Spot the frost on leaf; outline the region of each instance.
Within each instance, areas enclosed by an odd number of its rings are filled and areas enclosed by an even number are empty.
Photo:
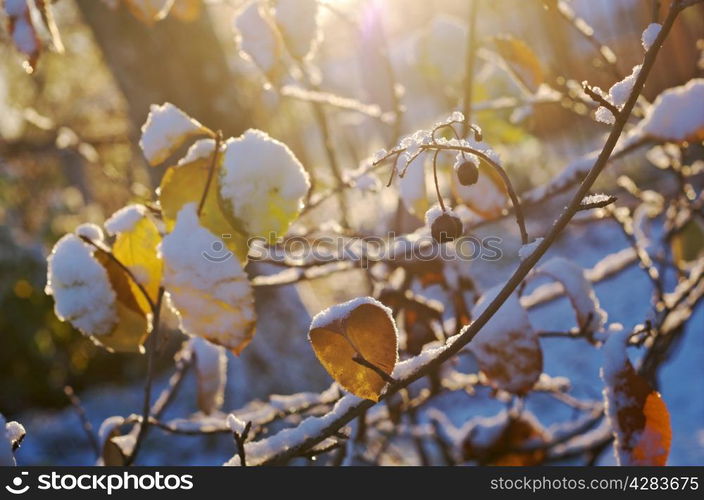
[[[378,401],[381,391],[387,383],[378,372],[357,362],[354,358],[361,358],[372,364],[388,375],[392,373],[398,358],[398,342],[396,326],[390,309],[371,297],[362,297],[326,309],[313,318],[309,333],[309,339],[318,359],[331,376],[345,389],[359,397]]]
[[[188,151],[185,157],[180,160],[176,166],[169,167],[162,178],[159,191],[159,201],[167,230],[171,231],[175,224],[178,213],[187,203],[199,203],[207,182],[209,170],[211,166],[215,143],[214,139],[202,139],[195,142]],[[242,263],[246,259],[247,251],[247,236],[235,230],[228,218],[223,214],[219,200],[219,175],[216,174],[213,178],[200,215],[200,223],[208,230],[222,239],[227,248],[214,254],[216,258],[224,257],[228,251],[233,253]],[[224,148],[219,152],[217,171],[221,168]]]
[[[188,203],[179,212],[174,230],[164,238],[160,246],[160,253],[164,263],[164,273],[163,284],[179,317],[180,328],[189,335],[202,337],[216,344],[221,345],[239,354],[252,338],[255,322],[254,306],[251,286],[237,259],[231,257],[220,258],[222,253],[216,253],[216,249],[222,250],[224,245],[221,239],[202,226],[197,217],[195,203]]]
[[[514,292],[502,305],[497,312],[481,329],[467,347],[476,356],[480,369],[484,372],[495,387],[516,394],[525,394],[532,388],[542,372],[542,353],[537,333],[532,329],[527,312],[520,303],[518,295]],[[476,319],[499,292],[500,288],[495,287],[484,294],[472,311],[472,317]]]
[[[303,206],[303,200],[311,186],[308,175],[299,161],[285,144],[276,140],[260,130],[248,130],[238,138],[228,140],[219,177],[219,186],[223,212],[232,221],[235,228],[246,235],[263,237],[270,241],[285,234],[291,224],[298,216]]]
[[[152,105],[148,117],[141,130],[140,146],[149,164],[154,166],[163,162],[181,146],[187,138],[201,134],[210,134],[209,130],[171,103],[165,103],[161,105]]]
[[[256,0],[252,0],[240,11],[235,20],[236,41],[242,56],[252,61],[270,81],[277,82],[284,71],[280,60],[283,50],[281,37],[274,24],[267,6]]]
[[[619,465],[648,466],[661,466],[666,464],[671,442],[671,432],[669,412],[660,394],[652,388],[646,380],[637,373],[627,356],[626,347],[629,334],[626,330],[611,334],[604,346],[604,365],[600,373],[605,384],[604,395],[607,415],[614,434],[614,450]]]
[[[637,136],[649,137],[661,140],[677,142],[691,141],[695,142],[704,140],[704,78],[691,79],[687,84],[666,90],[657,97],[651,107],[647,110],[646,115],[637,126],[633,133]]]
[[[590,281],[586,278],[583,268],[570,260],[560,257],[554,257],[535,270],[536,275],[545,275],[561,283],[576,313],[578,327],[583,331],[592,332],[599,332],[603,327],[607,318],[607,314],[601,307]]]
[[[197,397],[198,407],[204,414],[208,415],[220,409],[224,401],[224,394],[227,375],[227,355],[224,348],[213,344],[199,337],[192,337],[189,342],[189,347],[194,357],[194,364],[197,377]]]
[[[26,57],[25,66],[27,72],[32,73],[36,66],[42,46],[35,27],[33,23],[29,4],[29,0],[5,0],[5,11],[8,17],[8,30],[11,36],[13,42],[18,51]]]
[[[293,57],[302,60],[310,56],[319,42],[320,34],[317,17],[318,13],[318,0],[275,0],[274,18],[284,40],[287,48]]]
[[[109,233],[116,236],[112,251],[115,258],[128,268],[136,280],[144,289],[153,303],[157,302],[162,273],[162,263],[157,254],[157,248],[162,238],[155,223],[147,214],[147,209],[142,205],[130,205],[118,211],[106,221],[105,226]],[[136,283],[130,279],[129,285],[136,300],[145,314],[151,312],[150,304]]]
[[[174,0],[124,0],[128,8],[133,15],[142,22],[150,26],[163,19],[167,16],[174,3]]]
[[[507,36],[495,37],[493,40],[497,51],[508,66],[511,72],[526,88],[532,92],[536,92],[545,79],[543,67],[539,60],[531,48],[522,40],[506,35]]]
[[[94,249],[75,235],[67,234],[56,243],[48,259],[48,267],[46,293],[54,296],[56,316],[61,320],[69,322],[85,335],[100,337],[110,334],[118,322],[115,292],[110,283],[107,272],[94,256]]]

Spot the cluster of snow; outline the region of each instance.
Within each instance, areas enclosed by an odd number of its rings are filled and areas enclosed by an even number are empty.
[[[54,295],[55,313],[60,320],[68,321],[86,335],[100,336],[109,334],[117,324],[116,297],[105,269],[93,256],[94,248],[85,243],[77,235],[67,234],[57,242],[48,258],[47,284],[45,290],[48,295]]]
[[[583,268],[570,260],[562,257],[554,257],[535,270],[535,274],[541,274],[549,276],[562,284],[576,313],[579,327],[590,332],[598,332],[602,330],[607,318],[607,313],[601,308],[591,283],[587,278]]]
[[[269,237],[272,232],[282,236],[303,207],[303,200],[310,188],[309,176],[300,162],[285,144],[272,138],[262,131],[249,129],[240,138],[229,138],[220,174],[220,192],[223,200],[230,205],[234,216],[247,234]]]
[[[172,104],[167,102],[162,105],[151,105],[148,117],[141,130],[140,146],[148,162],[152,165],[156,165],[166,160],[172,152],[182,144],[187,138],[205,131],[205,127]]]
[[[144,205],[138,204],[131,204],[133,205],[128,205],[118,210],[114,213],[105,221],[104,226],[109,235],[114,235],[131,231],[140,220],[145,217],[147,213],[147,209]]]
[[[233,433],[236,433],[241,436],[244,432],[246,428],[246,423],[234,414],[229,414],[227,418],[227,424],[230,429]]]
[[[252,61],[265,75],[272,75],[277,69],[281,55],[281,39],[269,15],[264,11],[265,7],[257,0],[252,0],[240,11],[235,20],[236,41],[239,48],[241,56]]]
[[[520,260],[525,260],[536,250],[539,245],[543,242],[544,238],[540,237],[535,239],[535,240],[531,242],[521,246],[518,253]]]
[[[632,72],[622,80],[614,84],[609,90],[608,95],[601,95],[617,108],[621,109],[628,99],[632,91],[641,69],[641,65],[637,65],[633,67]],[[611,111],[601,105],[597,110],[595,116],[598,121],[609,124],[614,124],[615,118]],[[599,91],[598,87],[596,90]]]
[[[203,138],[205,139],[200,139],[193,143],[187,152],[185,156],[178,161],[177,166],[185,165],[201,159],[208,158],[212,156],[215,146],[215,140],[210,138]]]
[[[444,214],[460,218],[453,210],[449,209],[443,211],[439,204],[434,204],[430,209],[426,211],[425,216],[425,220],[426,226],[430,227],[435,221],[438,217]]]
[[[669,89],[661,93],[647,111],[646,115],[632,132],[635,137],[653,137],[658,139],[679,142],[689,140],[701,140],[704,136],[704,78],[691,79],[687,84]]]
[[[320,41],[320,31],[318,25],[318,0],[277,0],[274,11],[274,18],[291,55],[300,60],[310,57]]]
[[[650,23],[642,33],[641,42],[645,51],[651,50],[650,49],[657,38],[659,34],[662,27],[659,23]]]
[[[198,406],[203,413],[207,415],[221,408],[223,404],[227,373],[227,354],[223,347],[215,345],[200,337],[192,337],[189,341],[189,347],[195,358],[195,368],[198,384]]]
[[[464,164],[468,162],[479,168],[480,163],[479,158],[475,155],[471,153],[460,152],[456,155],[453,167],[456,173],[460,167]]]
[[[195,202],[184,206],[179,212],[174,230],[164,238],[159,247],[159,252],[164,262],[164,272],[163,283],[178,314],[181,330],[193,336],[201,336],[212,342],[239,352],[251,338],[255,319],[251,286],[237,259],[231,257],[219,262],[207,257],[216,244],[224,248],[224,242],[199,224]]]
[[[77,236],[85,238],[95,242],[102,242],[104,239],[103,231],[98,225],[91,223],[83,223],[76,227],[74,232]]]
[[[368,297],[359,297],[343,303],[334,305],[320,312],[313,317],[310,327],[311,330],[317,328],[325,328],[345,320],[361,305],[372,305],[382,310],[387,315],[389,320],[394,327],[394,331],[397,334],[392,312],[388,307],[374,298]]]

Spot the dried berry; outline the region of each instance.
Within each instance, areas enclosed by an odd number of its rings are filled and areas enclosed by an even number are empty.
[[[444,243],[452,241],[462,235],[463,226],[460,218],[455,215],[446,212],[437,217],[431,224],[431,233],[434,240],[439,243]]]
[[[459,181],[461,185],[466,186],[472,185],[476,183],[478,179],[479,172],[476,164],[470,161],[465,161],[459,165],[456,169],[457,174]]]

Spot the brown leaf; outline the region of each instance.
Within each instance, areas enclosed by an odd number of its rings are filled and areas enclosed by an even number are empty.
[[[377,372],[356,362],[352,359],[360,355],[366,360],[390,376],[397,361],[397,330],[390,310],[374,299],[365,297],[332,307],[314,317],[309,334],[309,339],[318,359],[331,376],[344,388],[359,397],[377,401],[387,382]]]
[[[504,35],[493,39],[497,51],[507,64],[510,70],[515,77],[532,92],[535,92],[545,79],[544,71],[542,65],[534,52],[523,40],[515,38],[510,35]]]

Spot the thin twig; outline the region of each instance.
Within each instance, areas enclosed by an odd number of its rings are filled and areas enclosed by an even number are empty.
[[[586,94],[594,101],[601,106],[609,110],[614,117],[617,117],[620,111],[615,105],[610,102],[585,82],[583,82],[583,89]]]
[[[82,406],[80,400],[71,386],[68,385],[64,387],[64,392],[77,414],[81,422],[84,431],[88,438],[89,442],[98,458],[101,454],[100,446],[95,435],[91,424],[87,417],[85,410]]]

